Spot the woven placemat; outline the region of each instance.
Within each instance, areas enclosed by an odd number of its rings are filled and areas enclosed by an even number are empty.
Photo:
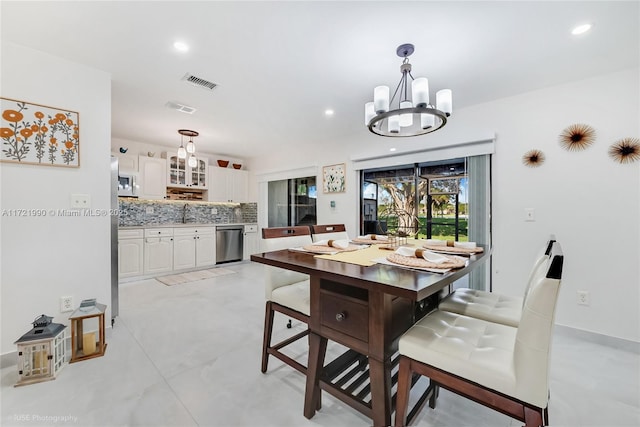
[[[425,268],[434,268],[443,269],[460,268],[465,266],[466,260],[453,257],[446,257],[449,261],[441,263],[436,263],[430,262],[422,258],[410,257],[392,253],[387,256],[387,260],[393,263],[410,267]]]
[[[310,252],[320,253],[327,252],[325,253],[348,252],[355,251],[363,248],[355,245],[350,245],[346,248],[339,248],[330,246],[318,245],[308,245],[303,247],[303,249]]]
[[[474,248],[467,248],[451,246],[437,245],[433,245],[423,244],[422,247],[428,249],[432,251],[450,254],[469,254],[482,253],[484,248],[478,246]]]
[[[363,244],[376,244],[380,245],[381,244],[387,244],[390,242],[387,240],[382,240],[366,238],[353,238],[352,241],[356,243]]]

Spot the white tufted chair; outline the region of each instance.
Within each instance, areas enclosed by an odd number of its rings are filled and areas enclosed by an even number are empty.
[[[459,288],[450,294],[440,302],[438,309],[442,311],[447,311],[481,319],[510,326],[517,327],[520,321],[524,298],[522,297],[505,295],[497,293],[465,288]],[[539,268],[544,268],[543,262],[548,259],[551,248],[555,238],[552,236],[536,259],[528,279],[525,294],[526,295],[531,285],[532,280]]]
[[[551,339],[557,299],[561,281],[563,257],[559,243],[554,241],[549,258],[543,261],[544,268],[538,269],[534,275],[529,292],[525,299],[520,322],[517,328],[445,311],[436,310],[419,321],[399,339],[400,358],[395,426],[406,426],[409,393],[413,372],[430,377],[431,383],[421,402],[430,399],[430,407],[434,409],[439,386],[524,422],[526,427],[548,425],[549,367]]]
[[[301,273],[265,265],[265,285],[266,307],[261,370],[264,374],[267,370],[268,356],[272,355],[306,375],[306,367],[279,351],[284,347],[309,334],[308,329],[285,340],[275,345],[271,345],[274,315],[275,310],[308,325],[310,310],[310,299],[309,276]],[[266,252],[311,245],[312,241],[309,226],[297,226],[293,227],[284,227],[262,228],[261,251]]]
[[[346,228],[344,224],[332,224],[330,225],[312,225],[312,239],[314,243],[321,240],[349,240],[349,237],[346,231]]]

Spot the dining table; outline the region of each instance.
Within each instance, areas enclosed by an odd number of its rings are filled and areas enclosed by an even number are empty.
[[[255,262],[307,274],[310,279],[309,349],[304,404],[304,416],[311,419],[321,407],[321,390],[327,392],[371,419],[374,426],[390,426],[396,398],[392,391],[397,375],[391,374],[398,362],[397,347],[399,337],[417,321],[436,308],[440,298],[455,281],[462,278],[490,258],[490,248],[485,245],[478,245],[482,252],[464,256],[464,266],[441,273],[395,265],[384,261],[389,251],[384,251],[380,245],[372,245],[349,255],[345,253],[320,255],[295,249],[289,249],[253,254],[250,259]],[[346,347],[347,351],[325,365],[325,356],[329,339]],[[411,241],[409,247],[419,245],[419,241]]]

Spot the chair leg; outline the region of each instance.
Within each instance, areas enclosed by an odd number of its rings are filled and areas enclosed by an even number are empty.
[[[537,411],[531,408],[526,407],[524,408],[525,422],[525,427],[540,427],[546,425],[543,420],[544,416],[544,410]]]
[[[439,392],[440,386],[436,383],[431,380],[431,384],[433,385],[433,392],[429,400],[429,406],[432,410],[436,408],[436,401],[439,395]]]
[[[549,422],[548,407],[547,407],[543,409],[543,416],[544,426],[549,426]]]
[[[271,344],[272,332],[273,327],[274,313],[271,301],[267,301],[265,309],[265,321],[263,343],[262,355],[261,372],[266,374],[268,362],[268,351],[267,351]]]
[[[404,356],[400,356],[398,375],[396,402],[396,409],[394,427],[402,427],[406,425],[406,421],[409,401],[409,395],[411,384],[411,377],[410,360]]]

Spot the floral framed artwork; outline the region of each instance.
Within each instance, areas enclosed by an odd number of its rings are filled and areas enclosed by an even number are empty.
[[[345,182],[345,173],[346,165],[343,163],[323,167],[323,193],[337,193],[346,191]]]
[[[5,162],[66,167],[79,167],[79,113],[63,109],[6,98],[0,98],[1,119],[0,126],[0,138],[2,142],[0,161]]]

